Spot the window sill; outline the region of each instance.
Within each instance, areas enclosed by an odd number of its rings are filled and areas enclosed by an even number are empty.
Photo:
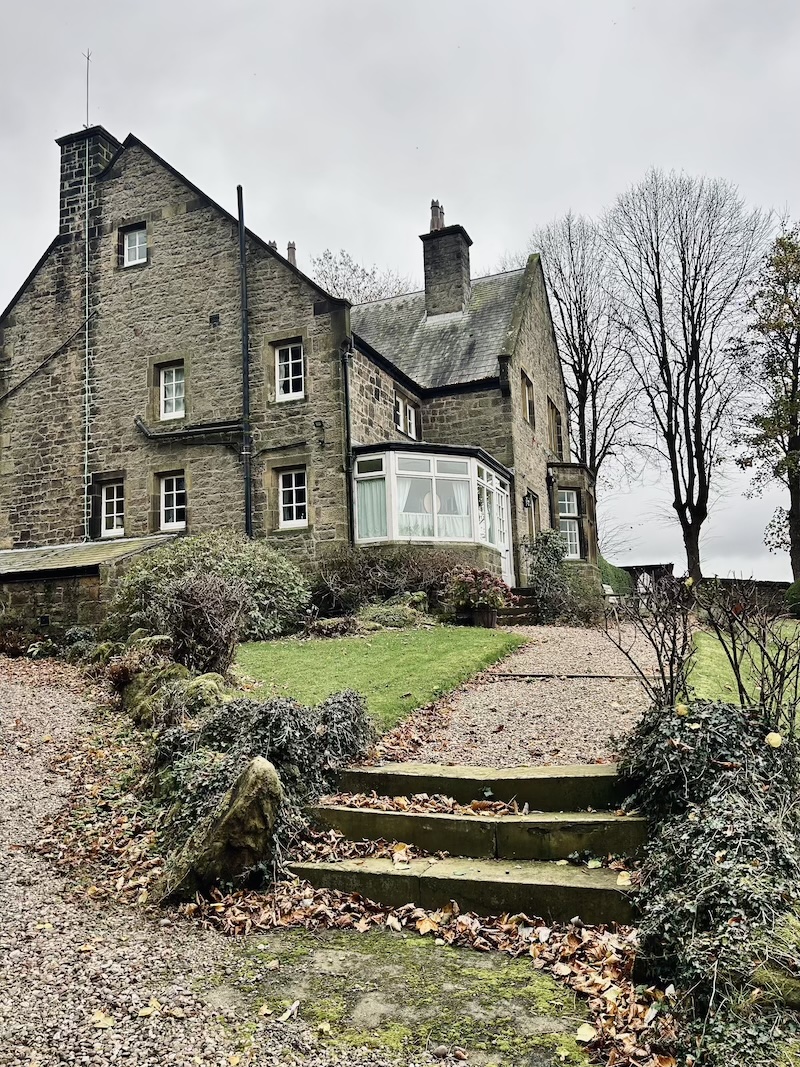
[[[270,534],[275,536],[296,534],[299,532],[306,532],[312,530],[313,528],[310,524],[306,523],[307,524],[299,524],[295,526],[282,526],[274,528]]]
[[[180,524],[170,525],[160,525],[158,532],[161,533],[172,533],[185,532],[187,527],[185,523]]]
[[[123,530],[112,531],[105,531],[100,534],[100,540],[113,540],[117,539],[124,538],[125,534]]]
[[[128,263],[120,263],[118,269],[122,271],[126,271],[139,269],[147,267],[150,265],[149,259],[140,262]]]
[[[308,400],[308,397],[304,394],[297,395],[294,395],[283,397],[276,396],[274,402],[276,404],[283,405],[300,402],[304,402]]]

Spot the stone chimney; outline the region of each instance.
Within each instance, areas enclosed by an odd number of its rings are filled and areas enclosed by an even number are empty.
[[[291,265],[296,266],[296,246],[294,241],[289,241],[287,248],[287,259]]]
[[[444,207],[435,199],[431,203],[430,232],[420,236],[423,243],[426,311],[428,316],[449,313],[462,312],[468,307],[471,293],[469,248],[473,241],[461,225],[444,226]]]
[[[59,219],[60,217],[60,235],[83,236],[86,206],[87,156],[88,150],[88,199],[91,238],[99,235],[100,217],[99,195],[94,178],[104,170],[121,145],[109,132],[99,125],[59,138],[56,142],[61,150]]]

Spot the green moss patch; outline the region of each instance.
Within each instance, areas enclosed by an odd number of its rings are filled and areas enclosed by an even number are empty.
[[[244,990],[255,1018],[272,1019],[299,1000],[298,1018],[306,1022],[321,1044],[343,1048],[372,1047],[385,1053],[412,1054],[441,1045],[459,1046],[467,1050],[471,1066],[523,1067],[589,1063],[573,1036],[587,1012],[567,988],[534,967],[528,957],[516,960],[497,954],[482,955],[468,950],[435,945],[433,940],[376,930],[363,934],[346,931],[328,931],[311,934],[304,931],[273,932],[248,938],[240,948],[238,987]]]

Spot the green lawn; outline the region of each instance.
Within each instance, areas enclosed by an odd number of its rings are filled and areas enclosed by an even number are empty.
[[[689,682],[698,698],[738,703],[738,692],[733,672],[720,642],[711,634],[699,632],[695,635],[696,656],[689,677]]]
[[[435,627],[428,629],[376,633],[363,637],[300,640],[294,639],[248,643],[241,646],[237,659],[238,665],[249,676],[264,683],[270,694],[288,696],[307,704],[316,704],[332,693],[347,688],[353,688],[365,696],[371,713],[380,727],[388,729],[412,711],[429,703],[524,643],[522,636],[481,628]]]

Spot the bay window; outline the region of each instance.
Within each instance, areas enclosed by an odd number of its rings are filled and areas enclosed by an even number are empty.
[[[580,544],[578,498],[578,491],[570,489],[558,489],[559,530],[566,544],[566,559],[581,559]]]
[[[421,453],[392,452],[361,456],[356,460],[354,474],[355,488],[356,538],[359,542],[382,540],[432,540],[482,542],[502,549],[507,545],[508,527],[508,483],[485,465],[470,457],[433,455]]]

